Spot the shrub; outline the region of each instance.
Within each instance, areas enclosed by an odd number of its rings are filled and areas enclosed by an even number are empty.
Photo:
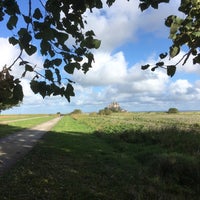
[[[76,109],[69,114],[81,114],[83,112],[79,109]]]
[[[100,112],[97,114],[102,115],[108,115],[112,114],[112,111],[110,109],[106,108],[103,109],[98,111]]]
[[[177,108],[169,108],[168,112],[166,113],[178,113],[179,112]]]

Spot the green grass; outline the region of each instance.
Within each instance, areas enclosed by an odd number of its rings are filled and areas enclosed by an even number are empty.
[[[45,135],[42,141],[15,167],[2,177],[0,183],[0,189],[1,199],[30,199],[44,199],[53,200],[57,199],[70,200],[94,200],[98,199],[105,200],[153,199],[199,199],[200,191],[200,136],[197,132],[185,131],[177,129],[166,128],[161,130],[133,130],[109,133],[108,134],[102,130],[94,133],[95,127],[94,121],[92,126],[88,126],[85,120],[91,123],[89,115],[83,120],[76,117],[65,116],[52,131]]]
[[[8,135],[16,132],[17,131],[23,130],[23,129],[32,127],[41,123],[45,122],[54,118],[56,116],[39,116],[35,115],[37,116],[31,116],[34,117],[41,117],[39,118],[34,118],[36,119],[31,118],[31,119],[26,118],[22,118],[26,120],[22,121],[20,121],[12,122],[12,121],[6,124],[0,124],[0,138],[4,137]]]
[[[8,121],[22,119],[32,118],[37,117],[39,117],[48,116],[44,114],[22,114],[20,115],[0,115],[0,122]]]

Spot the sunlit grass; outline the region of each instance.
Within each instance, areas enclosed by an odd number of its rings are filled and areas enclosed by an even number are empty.
[[[45,122],[54,118],[55,118],[55,115],[48,116],[44,115],[45,116],[41,115],[37,116],[38,115],[31,116],[31,118],[30,119],[30,114],[27,119],[27,117],[23,117],[21,118],[26,120],[18,121],[12,121],[5,124],[0,124],[0,138],[4,137],[8,135],[24,129],[27,128],[29,128],[39,124]],[[14,120],[16,120],[15,118]]]
[[[24,115],[26,114],[20,114],[22,115],[19,114],[17,115],[0,115],[0,122],[9,121],[14,120],[25,119],[29,118],[42,117],[46,116],[48,115],[42,114],[28,114]]]

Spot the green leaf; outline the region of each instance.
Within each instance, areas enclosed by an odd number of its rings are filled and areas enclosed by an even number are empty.
[[[43,64],[44,68],[49,68],[53,67],[53,66],[52,62],[48,59],[45,59],[44,63]]]
[[[92,53],[88,53],[85,55],[88,59],[88,64],[91,65],[91,64],[94,60],[94,55]]]
[[[23,89],[21,85],[20,84],[16,84],[18,85],[14,86],[13,93],[13,98],[17,100],[18,101],[22,101],[24,96],[23,91]]]
[[[162,53],[159,55],[160,59],[164,59],[168,54],[169,53]]]
[[[180,48],[181,47],[177,46],[174,45],[170,47],[170,57],[172,58],[179,54],[180,50]]]
[[[71,65],[72,66],[68,65],[66,65],[65,64],[64,69],[67,73],[72,74],[74,73],[74,69],[76,69]]]
[[[62,61],[62,59],[57,58],[53,60],[54,65],[59,66],[61,65]]]
[[[47,55],[47,53],[51,48],[51,47],[50,43],[45,40],[42,40],[40,44],[41,50],[41,54],[43,55]]]
[[[45,81],[42,81],[38,83],[39,91],[40,95],[44,98],[47,94],[47,86]]]
[[[42,18],[43,17],[41,12],[39,8],[36,8],[34,12],[33,17],[38,20]]]
[[[75,96],[74,90],[73,86],[69,83],[68,82],[66,89],[64,93],[65,98],[70,102],[70,96]]]
[[[113,5],[112,4],[116,1],[114,0],[107,0],[106,2],[109,7]]]
[[[37,50],[37,48],[35,46],[31,45],[29,45],[29,46],[25,48],[26,53],[30,56],[34,54]]]
[[[173,36],[177,31],[179,27],[179,24],[175,23],[172,23],[170,29],[170,38],[173,38]]]
[[[21,77],[25,77],[26,76],[26,72],[28,71],[25,71],[23,72]]]
[[[7,23],[7,27],[10,31],[11,30],[15,27],[16,27],[17,21],[18,21],[18,17],[16,15],[12,15],[9,19],[9,21]]]
[[[85,52],[85,48],[80,47],[76,49],[75,52],[77,55],[82,56]]]
[[[20,66],[23,65],[30,63],[27,61],[21,61],[19,64]]]
[[[53,74],[51,70],[45,70],[45,78],[46,78],[51,81],[53,82]]]
[[[95,34],[93,30],[89,30],[91,31],[88,31],[84,34],[87,36],[95,36]]]
[[[146,10],[149,6],[149,4],[145,3],[140,3],[139,7],[141,10],[142,11]]]
[[[167,66],[167,75],[172,77],[172,75],[173,77],[176,71],[176,66],[174,65],[171,65]]]
[[[61,94],[61,90],[60,87],[59,87],[53,83],[52,85],[51,83],[51,87],[53,91],[53,96],[56,96]]]
[[[33,80],[30,82],[30,86],[33,92],[36,94],[39,92],[39,82],[37,81]]]
[[[177,16],[171,15],[170,16],[169,15],[165,21],[165,25],[168,27],[171,27],[171,25],[176,17]]]
[[[152,2],[151,5],[154,9],[158,9],[158,2],[154,1],[156,2]]]
[[[200,64],[200,52],[193,60],[193,64],[198,64],[196,63]]]
[[[82,69],[85,74],[89,69],[90,67],[91,69],[91,64],[87,63],[85,63],[82,65]]]
[[[9,43],[13,45],[14,45],[18,44],[18,40],[14,37],[10,37],[9,39]]]
[[[96,0],[95,4],[96,2],[95,7],[99,9],[103,7],[102,1],[100,0]]]
[[[101,40],[95,39],[93,39],[93,44],[95,49],[98,49],[99,48],[101,44]]]
[[[145,65],[141,66],[141,69],[144,70],[148,69],[150,66],[148,63],[147,65]]]
[[[86,39],[81,42],[80,46],[83,48],[85,47],[91,49],[93,48],[98,49],[100,47],[101,41],[97,39],[93,39],[92,37],[87,37]]]
[[[25,49],[26,52],[26,47],[28,50],[29,46],[33,46],[29,44],[31,42],[32,38],[31,34],[26,30],[27,29],[22,28],[18,31],[19,39],[19,43],[21,48]]]
[[[64,69],[67,73],[72,74],[74,73],[75,68],[80,69],[80,64],[76,62],[77,63],[70,63],[65,66]]]
[[[83,59],[83,57],[79,56],[75,56],[74,59],[76,62],[81,62]]]
[[[20,28],[19,32],[18,30],[18,34],[21,38],[22,37],[26,34],[30,34],[28,33],[26,28]]]
[[[34,71],[33,67],[27,64],[25,66],[25,71],[33,72]]]
[[[157,70],[158,66],[154,66],[156,67],[151,68],[151,71],[155,71],[156,68]]]
[[[28,16],[23,15],[24,21],[28,24],[32,22],[32,19]]]
[[[156,66],[161,67],[164,65],[164,62],[160,62],[156,63]]]
[[[57,80],[60,85],[61,83],[61,77],[60,72],[56,67],[55,72],[57,76]]]

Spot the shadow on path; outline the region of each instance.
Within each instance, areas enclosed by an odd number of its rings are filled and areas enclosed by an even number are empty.
[[[46,132],[50,131],[53,127],[61,118],[62,117],[58,117],[53,119],[49,121],[38,125],[32,128],[23,130],[15,133],[4,138],[0,139],[0,176],[21,158],[31,150],[31,149],[36,143]]]

